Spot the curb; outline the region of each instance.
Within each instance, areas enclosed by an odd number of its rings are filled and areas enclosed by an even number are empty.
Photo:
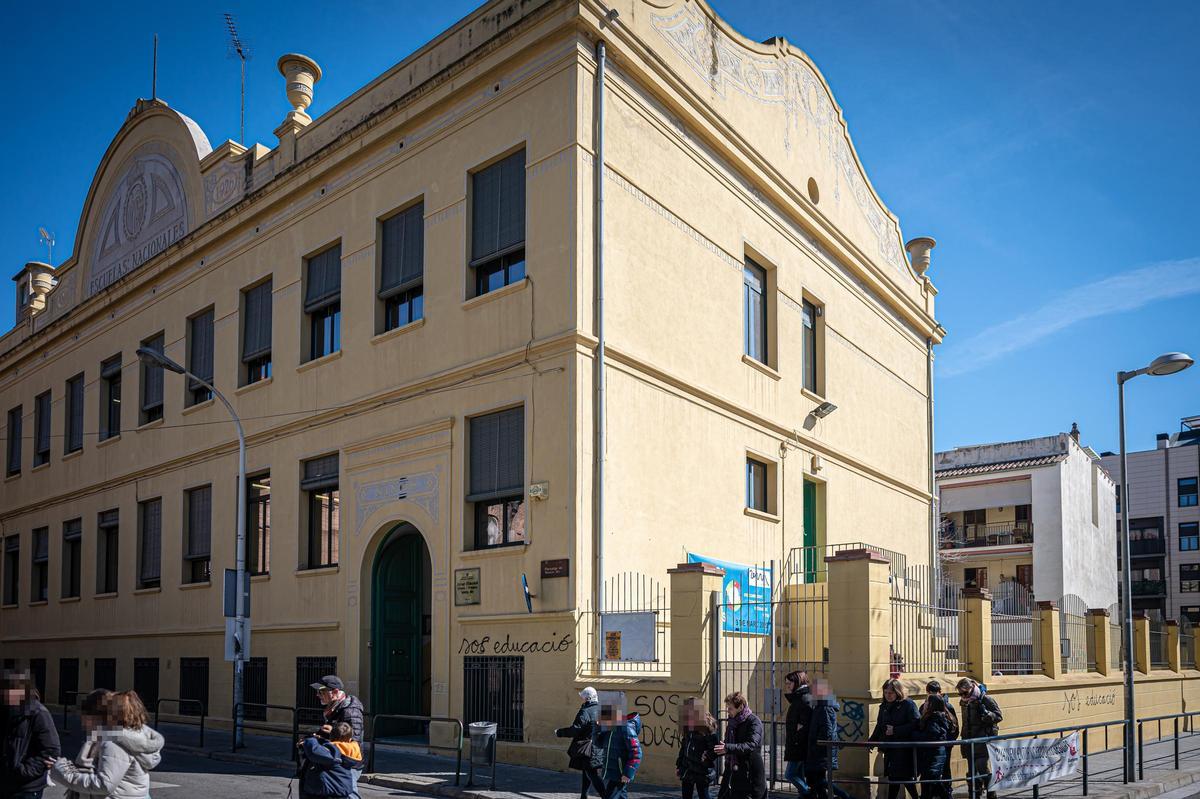
[[[201,757],[226,762],[240,763],[280,769],[295,769],[295,764],[292,760],[285,761],[245,754],[234,753],[176,744],[169,744],[163,748],[169,751]]]
[[[458,799],[490,799],[485,792],[476,789],[437,783],[426,783],[421,781],[409,780],[398,777],[379,774],[365,774],[361,777],[360,782],[381,787],[402,790]]]

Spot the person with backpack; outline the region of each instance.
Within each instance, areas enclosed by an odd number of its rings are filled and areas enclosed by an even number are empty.
[[[801,796],[808,794],[810,789],[804,778],[805,762],[808,745],[809,725],[813,712],[808,676],[806,670],[792,671],[785,676],[785,690],[784,697],[788,703],[788,709],[785,716],[784,779],[796,788]]]
[[[690,697],[684,701],[680,711],[680,747],[676,762],[676,773],[681,782],[682,799],[692,799],[693,794],[699,799],[710,799],[709,788],[717,783],[718,775],[716,764],[715,747],[719,741],[716,731],[716,722],[698,698]]]
[[[917,730],[919,715],[915,703],[907,697],[900,681],[896,679],[888,679],[882,686],[883,701],[878,712],[876,725],[869,739],[873,742],[895,743],[912,740]],[[888,746],[882,748],[885,775],[888,781],[888,799],[896,799],[902,788],[914,799],[919,799],[914,782],[916,775],[913,749],[908,747]]]
[[[639,737],[642,726],[641,718],[636,712],[626,715],[620,705],[601,705],[598,723],[593,727],[592,740],[593,748],[592,765],[598,772],[601,783],[604,787],[603,799],[627,799],[629,785],[633,782],[640,764],[642,751]]]
[[[986,692],[986,687],[970,678],[964,677],[957,684],[962,712],[962,728],[961,733],[963,740],[992,737],[999,733],[999,722],[1004,719],[998,705]],[[995,793],[989,790],[991,774],[986,743],[962,744],[961,752],[968,765],[968,786],[970,799],[979,799],[981,793],[986,792],[987,799],[995,799]]]
[[[850,799],[849,795],[834,783],[830,783],[830,774],[836,772],[838,765],[838,749],[821,742],[840,740],[837,718],[840,706],[827,681],[821,677],[810,683],[812,710],[808,726],[807,744],[804,761],[804,778],[810,789],[810,799],[828,799],[830,792],[838,799]]]
[[[921,799],[951,799],[948,764],[950,746],[928,746],[917,748],[918,772],[921,782]],[[948,742],[955,739],[951,736],[952,719],[946,701],[939,692],[930,695],[921,708],[921,714],[914,739],[925,742]]]
[[[353,776],[354,771],[363,768],[363,757],[360,745],[354,738],[353,728],[349,722],[342,721],[332,725],[329,733],[321,732],[306,738],[301,745],[300,792],[301,799],[348,799],[357,788]]]
[[[934,696],[941,697],[950,721],[950,727],[948,731],[946,740],[953,741],[958,739],[960,731],[958,717],[952,702],[944,695],[940,681],[932,678],[926,685],[927,698],[919,709],[921,717],[925,715],[926,707]],[[949,780],[951,776],[949,757],[946,758],[944,779]],[[946,785],[948,790],[951,784],[947,781]]]
[[[591,763],[592,747],[592,733],[599,717],[600,708],[596,689],[589,686],[579,692],[582,703],[576,714],[571,726],[555,729],[556,737],[571,739],[567,750],[570,768],[581,771],[581,788],[580,799],[587,799],[589,786],[594,787],[599,797],[604,798],[604,787]]]

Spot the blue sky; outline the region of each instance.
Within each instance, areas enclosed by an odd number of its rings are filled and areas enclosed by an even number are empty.
[[[1200,181],[1199,47],[1200,5],[1191,3],[1037,2],[823,2],[714,0],[721,14],[753,40],[780,34],[810,54],[833,86],[869,175],[908,237],[930,235],[939,240],[930,274],[940,291],[936,315],[950,333],[938,352],[937,447],[1046,435],[1079,423],[1086,441],[1098,450],[1117,449],[1114,371],[1142,365],[1163,350],[1181,349],[1200,356],[1200,225],[1194,188]],[[312,111],[317,116],[471,10],[474,1],[319,3],[297,1],[288,5],[126,2],[119,13],[97,4],[26,3],[10,8],[0,36],[0,60],[9,86],[0,144],[9,188],[1,205],[0,234],[12,274],[27,260],[46,257],[36,232],[43,225],[57,233],[56,263],[70,251],[81,204],[99,159],[137,96],[149,96],[152,34],[160,34],[159,95],[202,125],[213,144],[238,136],[238,67],[227,51],[222,11],[233,11],[254,54],[248,68],[247,139],[269,144],[285,109],[275,59],[288,50],[311,54],[325,70]],[[1128,386],[1130,447],[1151,449],[1155,432],[1177,430],[1179,417],[1200,413],[1200,367],[1170,378],[1141,378]],[[0,301],[0,329],[12,326],[12,302]]]

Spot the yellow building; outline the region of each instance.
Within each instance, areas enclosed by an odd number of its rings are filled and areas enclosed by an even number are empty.
[[[491,1],[342,102],[311,120],[305,109],[320,92],[320,68],[301,55],[280,58],[291,105],[273,148],[227,141],[213,149],[198,125],[160,100],[139,100],[96,169],[70,257],[55,268],[31,263],[17,275],[19,322],[0,342],[0,410],[6,411],[6,472],[0,509],[5,554],[2,656],[33,668],[53,704],[96,685],[134,686],[147,696],[201,698],[214,718],[229,718],[231,665],[225,662],[222,573],[235,565],[237,442],[226,411],[201,384],[139,364],[137,347],[158,348],[227,394],[245,426],[248,445],[248,566],[253,572],[248,702],[312,705],[311,678],[336,669],[372,711],[499,718],[508,757],[533,761],[601,657],[582,613],[626,580],[657,585],[690,554],[741,563],[782,562],[794,548],[866,541],[931,562],[930,353],[943,335],[934,318],[928,238],[912,241],[910,263],[897,222],[871,187],[828,86],[806,55],[780,37],[756,44],[733,31],[701,1]]]

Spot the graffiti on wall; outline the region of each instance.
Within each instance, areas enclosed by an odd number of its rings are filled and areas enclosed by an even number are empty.
[[[678,708],[685,698],[675,692],[671,694],[643,694],[636,696],[629,710],[638,713],[642,719],[642,729],[639,737],[643,746],[662,746],[676,748],[679,743]]]
[[[545,653],[560,653],[568,651],[574,641],[572,634],[568,633],[561,635],[553,631],[548,638],[537,640],[515,638],[510,634],[506,634],[502,637],[498,636],[485,635],[473,638],[462,638],[457,653],[461,655],[483,655],[487,654],[500,655],[534,654]]]
[[[1085,709],[1116,705],[1117,689],[1112,689],[1106,691],[1092,692],[1085,696],[1081,695],[1081,690],[1063,691],[1062,711],[1069,714],[1079,713]]]
[[[839,739],[847,741],[859,741],[865,736],[864,728],[866,713],[863,703],[852,700],[847,700],[842,705],[842,715],[838,725]]]

